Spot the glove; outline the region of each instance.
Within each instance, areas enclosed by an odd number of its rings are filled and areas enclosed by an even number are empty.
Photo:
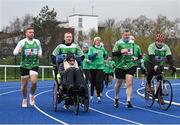
[[[175,66],[171,66],[168,68],[174,72],[176,72],[176,67]]]
[[[156,72],[159,70],[159,66],[157,65],[156,66],[155,64],[154,69]]]

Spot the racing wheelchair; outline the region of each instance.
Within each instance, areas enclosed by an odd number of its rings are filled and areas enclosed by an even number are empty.
[[[74,112],[77,116],[79,113],[80,106],[82,106],[85,112],[88,112],[89,106],[89,100],[88,87],[86,83],[85,76],[80,66],[76,67],[70,67],[66,69],[65,66],[66,59],[68,55],[66,54],[62,54],[64,55],[57,55],[56,58],[56,65],[53,66],[53,74],[55,81],[53,88],[53,110],[56,112],[59,104],[64,101],[64,107],[65,109],[69,109],[70,107],[74,107]],[[77,56],[74,56],[74,60],[76,64],[81,63],[81,58]]]

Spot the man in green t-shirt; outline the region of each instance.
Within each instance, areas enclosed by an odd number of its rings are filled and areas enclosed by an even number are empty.
[[[27,107],[27,86],[29,78],[30,77],[31,84],[30,99],[30,105],[34,105],[35,103],[35,99],[34,94],[36,90],[36,85],[38,77],[38,73],[39,59],[42,55],[42,49],[40,43],[40,41],[36,39],[34,39],[34,30],[32,27],[28,27],[25,31],[25,36],[27,37],[18,42],[17,46],[16,47],[13,52],[14,56],[15,55],[21,54],[21,58],[20,69],[21,75],[22,89],[23,99],[22,103],[22,107]]]
[[[114,58],[115,64],[116,62],[115,75],[116,79],[115,88],[115,92],[114,107],[118,108],[119,106],[118,99],[119,101],[119,93],[122,82],[122,80],[126,80],[126,93],[127,97],[126,102],[126,106],[127,108],[131,108],[133,107],[131,101],[132,89],[134,74],[135,74],[139,59],[142,58],[142,55],[140,47],[132,40],[130,40],[130,33],[127,29],[123,34],[121,39],[116,42],[114,46],[112,54]]]
[[[173,64],[173,60],[171,51],[169,47],[169,46],[164,43],[164,35],[161,33],[157,33],[156,37],[156,41],[150,44],[148,48],[148,51],[144,58],[144,64],[147,71],[147,83],[146,88],[149,93],[151,90],[151,80],[154,74],[156,74],[159,69],[162,69],[163,71],[164,63],[165,61],[166,63],[166,59],[169,65],[171,70],[174,72],[176,71],[176,69]],[[160,100],[161,103],[164,100]]]
[[[63,63],[63,62],[68,54],[73,54],[75,56],[76,60],[76,61],[80,63],[84,58],[85,57],[82,50],[81,49],[78,44],[74,43],[73,40],[72,33],[68,32],[67,31],[64,35],[64,39],[63,43],[58,45],[53,51],[51,57],[51,59],[54,67],[53,71],[54,69],[55,78],[56,82],[59,86],[61,89],[62,85],[61,87],[61,81],[64,87],[65,82],[62,82],[63,80],[64,79],[60,77],[63,77],[64,66],[60,64],[64,64]],[[56,64],[58,60],[59,65],[60,63],[59,68]],[[65,101],[65,103],[64,108],[68,107],[67,106]],[[81,79],[82,78],[77,78],[77,79]],[[77,56],[78,58],[78,59],[76,58]],[[59,61],[58,59],[59,57]],[[80,75],[78,76],[80,77]],[[70,83],[66,83],[68,84]],[[67,86],[69,85],[65,85]],[[79,59],[81,60],[78,60]]]

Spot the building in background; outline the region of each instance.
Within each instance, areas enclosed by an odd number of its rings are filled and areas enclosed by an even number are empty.
[[[72,14],[74,15],[71,15],[68,17],[68,21],[63,23],[63,24],[60,25],[64,27],[74,28],[75,33],[74,35],[74,39],[79,41],[83,40],[81,38],[81,36],[87,36],[91,30],[93,30],[97,32],[98,32],[98,16],[96,15],[90,15],[76,14]]]

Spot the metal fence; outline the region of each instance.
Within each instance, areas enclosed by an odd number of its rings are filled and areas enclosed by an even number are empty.
[[[19,65],[0,65],[0,68],[4,68],[4,76],[2,76],[3,79],[6,83],[7,81],[7,68],[18,68],[21,66]],[[50,69],[50,73],[52,69],[52,66],[39,66],[39,67],[41,70],[41,80],[45,80],[45,69]],[[137,78],[139,78],[139,72],[140,68],[137,68],[136,77]],[[177,74],[175,72],[174,78],[176,79],[177,78]],[[179,70],[180,72],[180,68],[177,68],[177,72]],[[165,67],[165,69],[168,69],[168,67]]]
[[[18,68],[21,66],[19,65],[0,65],[0,69],[1,67],[4,68],[4,80],[6,83],[7,79],[7,68]],[[45,69],[52,69],[52,66],[39,66],[39,67],[41,70],[41,80],[44,80],[45,78]]]

